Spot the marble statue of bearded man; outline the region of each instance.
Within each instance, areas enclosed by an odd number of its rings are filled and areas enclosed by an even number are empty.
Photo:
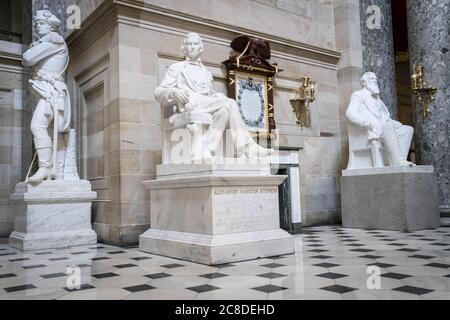
[[[52,178],[53,158],[56,158],[56,180],[59,175],[63,175],[64,158],[65,154],[64,145],[64,139],[62,135],[58,139],[56,156],[53,157],[53,143],[49,132],[53,132],[51,126],[55,119],[55,111],[58,132],[67,132],[69,128],[71,115],[70,99],[64,76],[69,60],[68,49],[63,37],[57,31],[62,22],[48,10],[37,10],[34,19],[35,32],[39,39],[31,44],[29,49],[23,55],[23,65],[27,67],[34,67],[34,73],[30,80],[31,92],[38,102],[32,115],[31,126],[35,147],[39,160],[39,169],[36,174],[29,178],[29,181],[38,181]]]
[[[188,33],[184,39],[182,49],[185,60],[174,64],[169,67],[161,84],[155,89],[155,97],[162,107],[176,106],[179,112],[188,112],[211,113],[213,121],[203,136],[203,152],[201,156],[203,160],[214,158],[213,154],[220,143],[226,129],[230,129],[233,141],[238,157],[267,157],[273,150],[261,147],[254,141],[241,117],[235,100],[229,98],[213,89],[213,77],[209,70],[202,64],[201,57],[204,49],[201,37],[196,33]]]
[[[368,72],[363,75],[361,82],[363,89],[353,93],[346,114],[347,120],[352,124],[363,129],[368,133],[367,138],[371,144],[378,144],[382,142],[387,150],[391,166],[411,166],[414,164],[406,160],[408,155],[414,131],[412,127],[403,125],[398,121],[391,119],[390,114],[386,106],[380,98],[380,90],[378,86],[376,74]]]

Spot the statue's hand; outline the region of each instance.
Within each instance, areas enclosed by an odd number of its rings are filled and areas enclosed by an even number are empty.
[[[189,102],[189,92],[188,92],[184,90],[174,88],[170,93],[169,97],[173,99],[178,103],[176,104],[185,104]]]

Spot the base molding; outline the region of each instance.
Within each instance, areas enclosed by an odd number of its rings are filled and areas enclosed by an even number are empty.
[[[294,243],[291,235],[280,229],[218,235],[210,235],[153,229],[150,229],[140,236],[140,249],[157,254],[209,265],[218,265],[232,262],[256,259],[266,257],[290,254],[294,252]]]
[[[14,229],[15,211],[16,210],[14,202],[9,200],[8,201],[2,200],[0,200],[0,238],[7,238],[11,233]]]
[[[10,246],[24,251],[68,247],[93,244],[97,243],[97,236],[91,225],[91,208],[92,200],[96,198],[97,194],[91,190],[91,183],[86,180],[55,180],[36,183],[22,182],[16,185],[15,193],[11,194],[11,200],[15,201],[16,215],[14,229],[9,238]]]
[[[98,237],[98,241],[105,244],[122,247],[134,246],[139,243],[139,236],[149,229],[150,224],[119,225],[110,224],[95,222],[92,225],[92,226]]]
[[[46,232],[30,234],[15,231],[10,234],[9,241],[9,245],[14,248],[24,251],[28,251],[45,249],[70,247],[94,244],[97,244],[97,234],[92,230],[88,230],[83,230],[64,231]]]

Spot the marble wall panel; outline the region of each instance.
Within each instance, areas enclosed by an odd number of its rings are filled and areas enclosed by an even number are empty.
[[[14,205],[10,200],[10,195],[14,190],[16,184],[24,179],[30,162],[31,148],[26,154],[26,147],[29,141],[26,134],[27,130],[23,125],[30,125],[25,121],[26,116],[29,112],[27,101],[28,96],[24,88],[27,88],[27,83],[24,75],[25,71],[21,64],[21,55],[24,48],[22,44],[3,41],[0,40],[0,86],[0,238],[9,236],[13,229],[15,217],[14,209]]]
[[[275,102],[277,126],[280,130],[280,141],[283,146],[305,146],[305,169],[309,168],[311,163],[319,163],[318,171],[311,172],[303,171],[303,185],[307,190],[312,180],[308,178],[311,174],[328,176],[340,172],[335,159],[314,153],[313,143],[305,144],[305,140],[312,138],[319,140],[328,139],[324,144],[334,150],[340,148],[339,87],[335,65],[314,57],[315,53],[303,56],[293,48],[280,50],[295,41],[330,49],[335,47],[334,38],[333,5],[327,1],[277,1],[270,3],[249,0],[240,3],[239,14],[218,14],[235,6],[232,1],[223,0],[205,1],[203,6],[196,1],[169,1],[135,1],[142,9],[134,9],[118,6],[118,12],[109,12],[111,17],[102,19],[113,22],[102,36],[96,30],[96,22],[87,21],[87,29],[72,33],[68,38],[73,60],[69,71],[79,86],[89,78],[88,74],[96,74],[95,69],[105,61],[108,66],[105,85],[104,122],[105,155],[107,155],[109,168],[105,178],[106,190],[99,195],[110,202],[96,204],[96,220],[94,225],[101,238],[112,243],[123,244],[124,240],[137,241],[136,230],[150,223],[149,215],[142,211],[151,200],[142,185],[142,180],[155,178],[155,166],[161,162],[161,135],[160,131],[161,111],[153,96],[153,91],[164,75],[167,66],[182,59],[180,48],[183,36],[187,31],[197,31],[203,36],[205,46],[204,63],[214,75],[214,86],[217,91],[226,93],[226,71],[220,62],[227,59],[231,51],[229,47],[230,37],[229,31],[220,28],[226,24],[270,34],[281,42],[273,52],[272,62],[277,62],[284,71],[275,80]],[[302,75],[308,75],[318,83],[319,96],[311,111],[312,127],[301,129],[295,122],[295,117],[290,108],[289,100],[294,98]],[[172,11],[178,14],[195,17],[192,30],[182,21],[163,15]],[[106,210],[112,210],[113,218],[107,218]],[[120,15],[119,23],[114,23],[116,13]],[[101,8],[114,5],[106,1]],[[314,205],[308,208],[312,214],[315,210]],[[337,196],[334,189],[330,199]],[[163,14],[154,14],[149,11],[154,10]],[[258,18],[247,19],[249,14]],[[101,3],[96,1],[93,8]],[[264,29],[259,25],[264,22]]]
[[[238,11],[235,0],[174,0],[170,1],[160,0],[144,0],[143,2],[153,7],[159,7],[184,13],[205,20],[212,20],[219,23],[228,24],[238,27],[272,34],[277,36],[332,49],[334,48],[332,9],[332,3],[327,1],[301,0],[259,1],[249,0],[239,1]]]
[[[306,210],[305,215],[305,220],[309,221],[311,225],[323,224],[326,220],[329,223],[335,223],[340,222],[340,191],[336,184],[339,180],[341,174],[341,170],[347,166],[348,158],[348,145],[347,126],[345,115],[349,102],[351,94],[355,91],[360,89],[360,79],[363,73],[363,60],[360,21],[360,0],[335,0],[333,4],[336,49],[342,53],[341,58],[337,66],[337,81],[338,85],[337,112],[337,120],[336,127],[339,128],[339,140],[334,137],[322,137],[322,143],[329,148],[326,142],[329,139],[333,140],[336,147],[332,152],[326,153],[323,161],[315,161],[313,165],[314,172],[326,170],[331,174],[319,184],[319,189],[316,188],[316,192],[306,191],[305,198],[309,200],[309,206]],[[319,203],[324,200],[325,207]],[[311,180],[317,183],[320,179]],[[328,191],[324,192],[320,190],[327,190],[328,186]],[[337,170],[332,175],[333,170]],[[312,205],[316,203],[315,207]]]

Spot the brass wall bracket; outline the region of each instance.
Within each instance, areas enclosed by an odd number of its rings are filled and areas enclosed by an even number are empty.
[[[298,90],[295,99],[291,99],[290,102],[292,109],[296,116],[296,123],[300,125],[303,128],[309,122],[305,119],[310,109],[310,104],[316,100],[316,82],[311,82],[309,77],[305,76],[301,78],[301,85]]]
[[[412,89],[413,93],[417,96],[418,101],[422,108],[422,113],[423,117],[427,117],[428,113],[430,113],[429,106],[434,100],[434,95],[437,93],[438,89],[434,87],[427,87],[427,82],[425,81],[424,66],[419,64],[415,69],[415,73],[411,76],[412,84]]]

